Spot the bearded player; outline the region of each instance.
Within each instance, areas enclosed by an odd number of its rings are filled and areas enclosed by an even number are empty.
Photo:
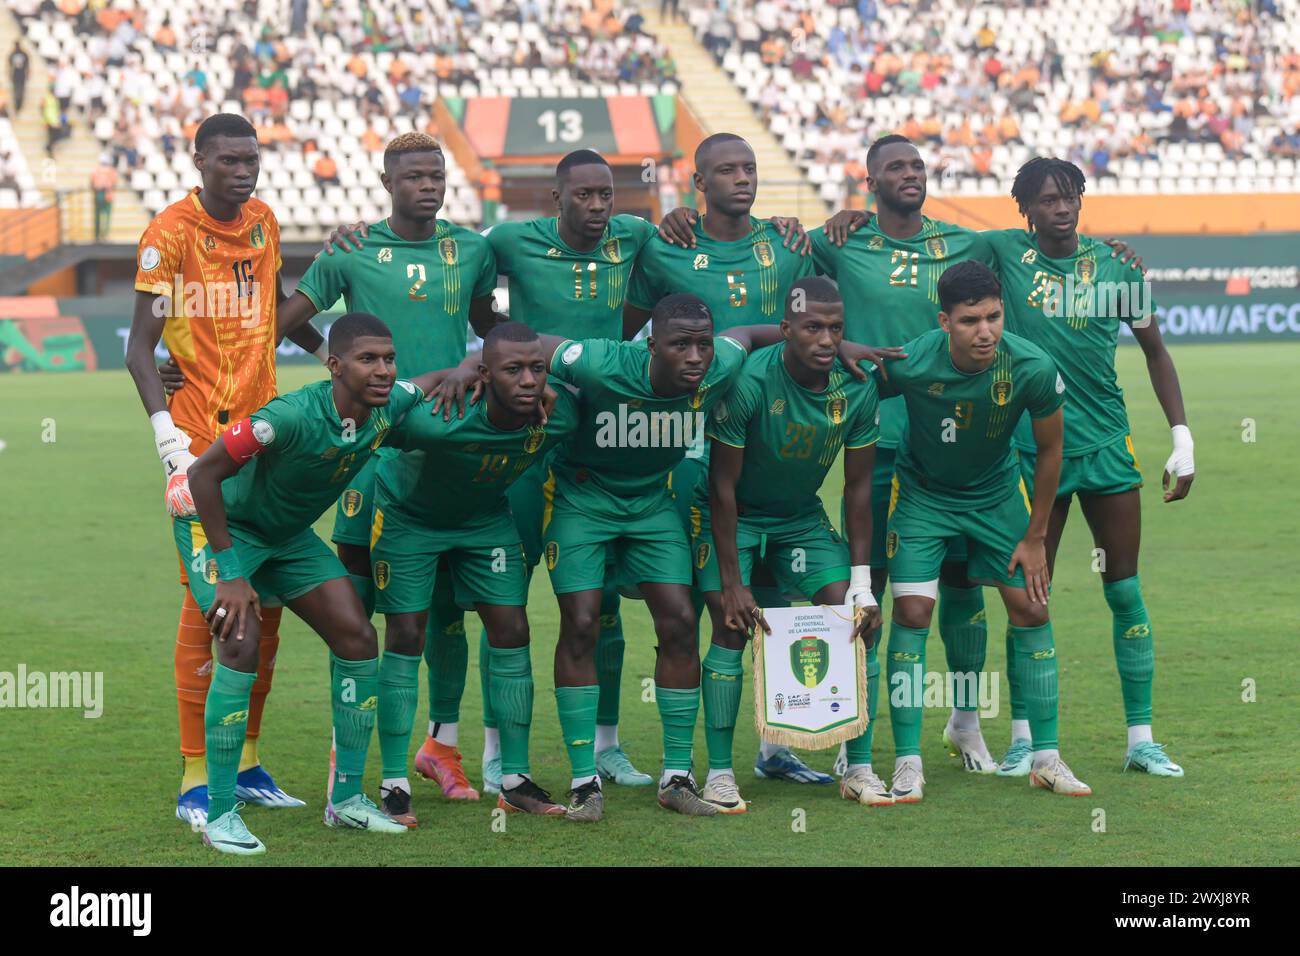
[[[233,114],[217,114],[207,118],[196,131],[194,163],[203,184],[155,216],[139,242],[135,305],[125,359],[153,427],[156,446],[167,479],[166,510],[177,519],[195,521],[186,469],[221,433],[275,396],[276,307],[281,299],[278,221],[267,205],[251,196],[260,172],[256,130],[243,118]],[[205,764],[204,705],[213,671],[211,638],[201,610],[186,586],[174,656],[183,770],[175,815],[197,828],[208,819],[208,783]],[[261,765],[258,750],[261,723],[278,645],[281,606],[263,607],[261,654],[251,692],[246,740],[239,761],[236,785],[240,799],[268,807],[302,806],[303,802],[283,792]],[[166,399],[153,353],[162,339],[188,383]],[[180,570],[186,584],[185,559]]]
[[[492,306],[497,264],[488,242],[478,233],[438,218],[446,192],[445,159],[437,141],[424,133],[408,132],[390,141],[384,152],[381,182],[391,198],[391,215],[377,223],[335,231],[281,310],[280,327],[317,337],[308,320],[342,297],[348,308],[380,314],[392,330],[402,368],[411,373],[453,367],[465,357],[468,325],[482,337],[499,319]],[[427,638],[421,642],[428,667],[429,733],[415,759],[419,774],[435,782],[447,798],[475,800],[479,795],[465,776],[459,744],[459,708],[464,689],[468,656],[463,610],[455,603],[448,574],[441,574],[427,614]],[[398,452],[385,447],[354,477],[339,498],[332,538],[367,610],[375,607],[374,583],[371,576],[370,537],[374,510],[376,469]],[[409,810],[411,785],[405,773],[384,778],[380,790],[382,805],[400,816]],[[357,249],[350,255],[334,255],[334,244],[346,250]]]
[[[1011,190],[1028,228],[985,233],[1000,263],[1008,330],[1037,344],[1054,358],[1066,386],[1062,474],[1047,529],[1047,561],[1052,570],[1072,501],[1076,496],[1097,548],[1106,556],[1101,573],[1103,596],[1112,614],[1112,640],[1121,689],[1128,736],[1125,766],[1166,778],[1184,775],[1152,736],[1152,687],[1155,665],[1152,625],[1142,598],[1138,574],[1142,477],[1136,461],[1123,394],[1117,383],[1115,353],[1122,324],[1129,325],[1145,356],[1151,384],[1172,431],[1174,449],[1163,471],[1164,502],[1184,499],[1194,479],[1193,447],[1176,370],[1156,324],[1148,286],[1108,255],[1102,243],[1077,231],[1086,180],[1075,164],[1055,158],[1035,158],[1019,169]],[[1011,746],[997,773],[1016,777],[1029,773],[1032,753],[1023,676],[1018,672],[1008,633],[1008,671],[1013,717]],[[1027,487],[1032,495],[1037,457],[1028,420],[1021,420],[1013,439]]]

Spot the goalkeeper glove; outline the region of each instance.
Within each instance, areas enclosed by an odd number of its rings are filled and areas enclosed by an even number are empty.
[[[188,467],[197,459],[188,451],[192,439],[174,425],[169,412],[163,411],[150,417],[154,429],[156,449],[162,462],[167,483],[165,494],[165,503],[168,513],[174,517],[194,516],[196,512],[188,483]]]

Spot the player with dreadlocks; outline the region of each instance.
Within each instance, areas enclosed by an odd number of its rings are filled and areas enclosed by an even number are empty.
[[[1185,498],[1194,478],[1193,446],[1176,371],[1156,323],[1149,283],[1114,259],[1102,243],[1077,231],[1086,179],[1076,164],[1056,158],[1034,158],[1019,169],[1011,191],[1028,228],[985,232],[997,257],[1003,283],[1007,330],[1040,345],[1056,362],[1066,386],[1063,462],[1059,487],[1047,531],[1047,553],[1050,573],[1073,499],[1076,495],[1103,561],[1100,570],[1104,596],[1113,616],[1112,635],[1128,730],[1126,765],[1156,776],[1182,777],[1183,773],[1152,737],[1153,630],[1141,594],[1138,573],[1141,475],[1135,455],[1122,391],[1116,382],[1115,355],[1121,324],[1129,325],[1146,358],[1150,380],[1173,433],[1173,451],[1163,470],[1164,502]],[[1007,656],[1013,720],[1011,748],[997,770],[999,775],[1020,776],[1030,772],[1031,745],[1025,694],[1011,654]],[[1028,420],[1021,420],[1014,437],[1024,479],[1031,495],[1036,455]]]

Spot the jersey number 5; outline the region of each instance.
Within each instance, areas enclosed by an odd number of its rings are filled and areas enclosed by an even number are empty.
[[[747,299],[747,288],[743,281],[744,271],[736,271],[727,273],[727,282],[729,290],[729,301],[731,306],[742,307],[746,305]]]

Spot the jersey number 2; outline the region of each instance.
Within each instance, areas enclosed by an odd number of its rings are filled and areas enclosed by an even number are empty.
[[[407,278],[418,277],[414,283],[410,288],[408,294],[409,298],[414,301],[423,301],[427,300],[427,294],[420,291],[427,280],[424,265],[417,263],[409,263],[407,267]]]

